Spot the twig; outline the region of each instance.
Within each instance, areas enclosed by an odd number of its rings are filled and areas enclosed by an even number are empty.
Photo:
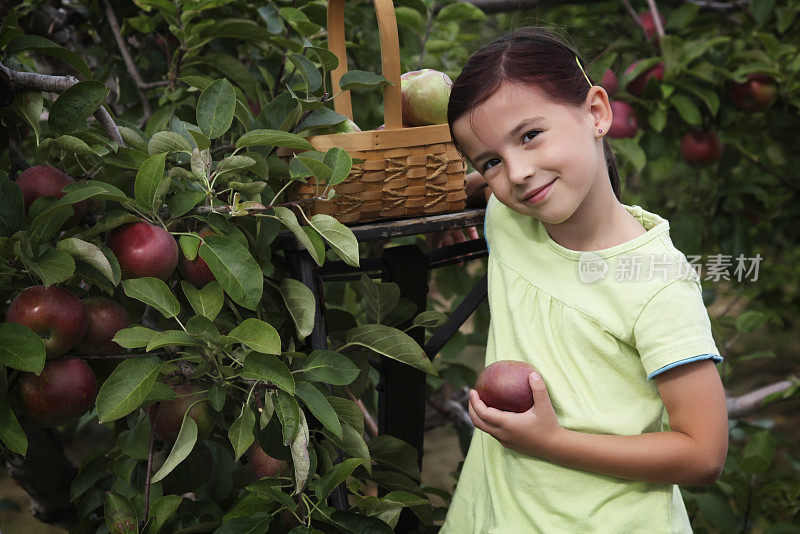
[[[123,57],[127,70],[134,80],[137,86],[137,90],[143,107],[143,116],[140,121],[140,126],[146,123],[148,119],[152,116],[152,110],[150,106],[149,101],[143,87],[145,84],[140,75],[121,33],[118,21],[109,1],[110,0],[103,0],[106,7],[105,11],[113,34]]]
[[[639,18],[639,15],[628,0],[622,0],[622,5],[627,9],[631,16],[642,29],[644,29],[644,26],[642,26],[642,19]]]
[[[370,436],[374,437],[378,436],[378,427],[373,418],[366,408],[361,399],[356,398],[348,388],[344,388],[348,396],[348,397],[358,405],[362,413],[365,422],[366,428]]]
[[[8,128],[9,135],[8,139],[9,147],[9,152],[11,163],[10,176],[13,178],[18,170],[24,170],[32,166],[30,164],[23,156],[20,139],[18,125],[16,121],[12,119],[9,119]]]
[[[259,203],[255,203],[240,208],[249,212],[254,212],[269,211],[276,207],[292,207],[313,202],[317,200],[325,200],[325,197],[310,197],[312,198],[303,199],[291,202],[269,206],[265,206]],[[232,211],[233,207],[229,205],[224,205],[220,206],[203,206],[193,209],[192,213],[196,214],[219,213],[227,213]]]
[[[71,75],[55,76],[11,70],[0,62],[0,69],[10,81],[12,90],[33,90],[37,91],[61,93],[80,81]],[[114,141],[121,147],[127,146],[124,142],[118,128],[105,107],[101,106],[94,112],[95,119],[101,124],[109,138]]]
[[[153,452],[155,431],[157,418],[160,405],[160,402],[155,404],[153,410],[153,414],[149,439],[149,444],[147,464],[145,486],[144,513],[144,523],[147,523],[149,514],[149,505],[151,473],[153,458]]]
[[[660,38],[665,36],[664,28],[661,23],[661,17],[655,2],[655,0],[646,0],[653,18],[656,29],[657,34]]]
[[[789,380],[783,380],[760,388],[740,396],[727,398],[726,403],[728,416],[732,418],[742,417],[762,406],[762,401],[772,394],[785,391],[792,387],[795,383]]]

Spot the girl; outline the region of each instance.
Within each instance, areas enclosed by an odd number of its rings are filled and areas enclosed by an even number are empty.
[[[728,429],[724,392],[715,364],[722,360],[713,339],[697,273],[670,241],[668,221],[653,212],[620,203],[620,176],[605,136],[613,120],[607,92],[590,81],[575,50],[544,29],[523,29],[495,41],[472,56],[453,86],[447,116],[455,143],[491,188],[484,229],[490,250],[488,265],[491,320],[485,363],[506,359],[527,360],[539,370],[528,376],[535,407],[521,414],[486,407],[474,390],[470,392],[470,414],[476,429],[441,533],[663,533],[692,532],[678,485],[710,484],[719,477],[726,457]]]

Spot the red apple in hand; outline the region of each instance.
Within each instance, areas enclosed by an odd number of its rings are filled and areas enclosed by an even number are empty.
[[[107,245],[115,255],[120,265],[124,278],[130,278],[153,277],[165,280],[174,272],[178,262],[178,245],[173,237],[167,230],[144,221],[125,224],[111,231],[108,236]]]
[[[171,386],[176,396],[173,400],[165,401],[160,401],[155,427],[155,433],[164,441],[170,443],[174,442],[180,430],[185,413],[190,406],[189,415],[197,424],[198,432],[198,440],[209,435],[214,426],[213,422],[210,417],[210,409],[207,394],[199,386],[189,384]],[[146,409],[152,423],[154,411],[152,405]]]
[[[88,326],[88,315],[85,306],[75,294],[61,287],[40,285],[26,288],[11,301],[4,321],[16,323],[26,326],[43,339],[47,358],[51,359],[62,355],[79,343],[86,333]]]
[[[22,190],[25,209],[28,210],[33,202],[40,197],[49,196],[60,198],[65,195],[63,188],[74,181],[70,176],[53,166],[38,165],[24,170],[17,179],[16,183]],[[68,225],[76,224],[83,216],[86,210],[86,200],[73,204],[74,215],[67,220]]]
[[[95,375],[89,366],[80,358],[71,357],[47,362],[40,376],[30,373],[24,373],[20,379],[20,404],[29,420],[42,427],[55,427],[75,421],[92,407],[97,394],[97,384]]]
[[[431,69],[424,69],[405,73],[401,77],[402,115],[403,126],[417,126],[439,124],[445,124],[447,120],[447,107],[452,85],[451,79],[444,73]]]
[[[635,136],[638,129],[638,121],[633,107],[623,101],[613,100],[609,103],[612,111],[612,122],[608,132],[609,137],[616,139],[619,138],[630,138]]]
[[[267,477],[288,476],[289,472],[289,466],[286,461],[279,460],[267,454],[257,442],[250,449],[248,456],[248,465],[255,476],[259,479]]]
[[[526,362],[513,360],[501,360],[488,365],[479,375],[475,385],[475,389],[482,401],[488,406],[502,410],[520,413],[526,411],[532,407],[534,402],[532,393],[528,378],[531,372],[535,370],[534,366]]]
[[[181,251],[178,267],[179,272],[182,277],[197,287],[201,288],[211,281],[216,279],[205,261],[198,255],[192,260],[187,259],[183,252]],[[210,228],[205,227],[197,233],[202,238],[210,235],[214,235]]]
[[[665,69],[663,61],[658,63],[651,68],[645,71],[628,83],[627,88],[630,93],[635,95],[641,97],[650,79],[654,77],[659,81],[663,81],[665,72]],[[639,60],[630,65],[625,72],[626,74],[632,71],[641,60]]]
[[[707,165],[719,161],[722,157],[724,148],[723,144],[715,133],[703,132],[688,132],[682,137],[681,146],[681,154],[684,160],[691,165]]]
[[[769,76],[761,74],[749,74],[746,82],[739,84],[734,84],[731,88],[731,97],[737,107],[746,111],[763,111],[771,106],[777,94],[777,87],[773,79]]]
[[[122,305],[106,297],[100,296],[85,298],[83,302],[88,314],[88,328],[85,336],[75,349],[79,354],[88,355],[117,354],[125,350],[112,340],[118,331],[128,326],[132,321],[129,313]]]

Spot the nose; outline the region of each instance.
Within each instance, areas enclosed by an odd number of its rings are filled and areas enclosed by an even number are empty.
[[[533,177],[535,171],[534,166],[528,159],[518,155],[508,158],[505,162],[508,178],[511,182],[518,185],[523,185]]]

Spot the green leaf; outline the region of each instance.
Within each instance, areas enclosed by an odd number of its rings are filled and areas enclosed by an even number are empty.
[[[298,412],[299,418],[298,431],[296,436],[290,445],[292,457],[292,464],[295,475],[295,494],[300,493],[304,488],[310,472],[311,462],[308,448],[309,440],[309,429],[304,412],[302,410]]]
[[[769,430],[763,430],[754,435],[747,444],[744,450],[743,458],[740,467],[744,472],[757,474],[764,473],[768,470],[774,459],[776,444],[776,439]]]
[[[134,186],[134,193],[136,204],[147,213],[154,213],[160,206],[163,195],[161,185],[164,178],[166,153],[161,153],[150,157],[143,163],[136,176]]]
[[[300,418],[300,409],[296,400],[293,396],[282,390],[277,390],[275,398],[274,407],[282,428],[283,444],[288,446],[295,438],[299,430]]]
[[[359,267],[359,243],[351,230],[331,216],[324,214],[316,214],[309,219],[311,225],[332,248],[339,258],[349,265],[355,267]]]
[[[277,218],[290,230],[309,253],[317,264],[321,266],[324,260],[324,256],[320,254],[311,239],[306,233],[300,225],[294,212],[289,209],[284,207],[277,206],[272,208]]]
[[[447,319],[447,315],[438,311],[433,310],[429,311],[426,311],[419,314],[413,319],[413,327],[434,328],[439,327],[446,323]]]
[[[200,256],[207,264],[212,273],[225,291],[234,302],[248,309],[255,310],[261,299],[263,291],[263,276],[260,268],[247,248],[227,237],[215,236],[207,236],[198,251]]]
[[[360,279],[360,283],[366,303],[368,321],[372,322],[381,323],[397,306],[400,300],[400,290],[397,284],[389,282],[385,283],[373,281],[366,274],[362,273]]]
[[[14,94],[14,98],[12,103],[12,107],[25,121],[33,129],[35,134],[38,139],[41,134],[41,127],[40,120],[43,109],[43,100],[42,93],[38,91],[19,91]]]
[[[181,217],[191,210],[206,197],[206,192],[199,190],[192,190],[188,191],[182,191],[171,196],[167,201],[167,205],[171,215],[174,218]]]
[[[333,147],[327,151],[324,157],[323,162],[332,170],[332,174],[330,178],[327,182],[329,186],[334,186],[344,181],[349,176],[352,166],[352,157],[344,150],[339,147]]]
[[[156,483],[160,481],[175,469],[191,452],[197,441],[198,432],[197,425],[193,418],[189,417],[184,414],[183,421],[175,442],[167,458],[162,466],[152,478],[150,483]]]
[[[181,330],[166,330],[168,331],[159,332],[151,339],[146,348],[146,352],[167,346],[196,346],[201,347],[206,345],[191,335]]]
[[[612,146],[620,152],[624,158],[631,162],[631,163],[637,171],[643,170],[647,163],[647,155],[635,139],[612,139]]]
[[[314,327],[315,310],[316,305],[314,296],[312,292],[306,285],[299,281],[288,277],[284,277],[279,288],[280,292],[295,325],[298,336],[301,341],[311,334]]]
[[[32,262],[31,267],[34,272],[42,281],[45,286],[49,286],[53,284],[66,281],[72,276],[75,270],[75,263],[72,257],[67,253],[56,248],[50,248]]]
[[[102,82],[96,81],[83,81],[75,84],[59,95],[50,109],[48,123],[51,130],[57,134],[66,134],[72,132],[85,124],[86,120],[103,102],[109,92]]]
[[[361,436],[364,431],[364,417],[358,405],[352,400],[334,396],[327,396],[329,402],[336,412],[340,420],[344,423],[343,428],[343,433],[346,433],[345,426],[350,426],[356,435]],[[365,443],[364,448],[367,452],[355,454],[350,455],[360,457],[369,455],[367,448]]]
[[[241,415],[232,423],[228,432],[228,436],[234,451],[234,463],[245,453],[255,440],[254,429],[256,420],[254,414],[249,405],[245,405]]]
[[[293,396],[295,392],[295,382],[290,370],[278,357],[270,354],[263,354],[256,352],[252,352],[247,355],[242,369],[240,374],[243,378],[272,383]]]
[[[315,92],[322,86],[322,76],[314,63],[304,56],[296,53],[287,53],[287,58],[293,63],[305,82],[306,88],[306,93],[310,94]]]
[[[12,40],[4,52],[7,58],[24,50],[34,50],[39,53],[51,56],[64,62],[77,70],[85,79],[90,79],[94,76],[81,56],[74,52],[44,37],[36,35],[20,35]]]
[[[144,534],[158,534],[165,523],[176,511],[182,502],[182,498],[177,495],[164,495],[153,502],[150,507],[149,521],[145,530]]]
[[[334,410],[324,395],[310,383],[305,381],[300,381],[295,383],[295,393],[309,409],[314,416],[339,439],[342,439],[342,427]]]
[[[368,463],[370,460],[366,458],[349,458],[336,465],[319,479],[315,485],[315,494],[320,502],[324,502],[327,498],[333,489],[348,478],[358,466]]]
[[[383,76],[372,72],[357,70],[350,70],[341,77],[339,84],[341,90],[344,91],[354,89],[376,87],[393,84]]]
[[[312,157],[298,156],[294,159],[297,161],[309,171],[311,176],[314,176],[320,183],[327,183],[330,179],[332,175],[332,169],[330,168],[322,162]]]
[[[96,155],[95,151],[85,142],[83,140],[73,136],[67,135],[61,135],[55,139],[54,144],[66,152],[81,155]]]
[[[119,364],[100,388],[96,400],[97,413],[100,424],[116,420],[126,415],[138,407],[147,396],[154,384],[161,366],[161,360],[155,356],[128,358]]]
[[[220,527],[213,531],[213,534],[262,534],[268,532],[268,528],[274,516],[261,514],[245,517],[235,517],[224,521]]]
[[[5,173],[0,174],[0,236],[11,236],[25,226],[25,215],[22,191],[16,183],[11,181]]]
[[[481,9],[470,3],[464,2],[456,2],[445,6],[439,11],[436,17],[437,23],[458,22],[469,20],[485,20],[486,16]]]
[[[0,403],[0,438],[7,448],[12,451],[23,456],[27,454],[28,442],[27,437],[20,425],[13,411],[9,405],[5,403]],[[0,353],[3,349],[4,348],[0,348]]]
[[[131,213],[118,210],[106,212],[103,216],[96,224],[80,233],[79,236],[85,240],[94,237],[124,224],[141,221],[139,217]]]
[[[348,456],[361,458],[370,456],[369,450],[362,436],[363,430],[360,432],[347,423],[342,425],[343,433],[343,440],[340,441],[325,428],[322,429],[322,433],[336,446],[342,449]],[[364,467],[371,472],[371,464]],[[362,425],[358,428],[363,428],[363,415],[362,418]]]
[[[210,139],[202,133],[189,128],[187,128],[197,147],[201,151],[209,148],[211,143]]]
[[[372,350],[382,355],[396,360],[421,370],[434,376],[439,375],[422,349],[411,337],[397,329],[383,325],[368,324],[360,326],[350,330],[347,336],[347,345],[359,345]]]
[[[119,330],[114,336],[112,340],[124,348],[135,348],[146,347],[150,342],[158,333],[157,331],[141,326],[133,326]]]
[[[278,130],[258,129],[245,133],[236,143],[236,148],[238,149],[255,146],[265,146],[270,147],[275,146],[303,150],[314,150],[314,147],[304,138],[298,135]]]
[[[680,116],[688,123],[692,125],[700,125],[702,121],[702,115],[694,103],[686,96],[682,94],[673,94],[669,102],[676,108]]]
[[[247,156],[236,155],[234,156],[230,156],[220,161],[216,169],[217,176],[232,172],[236,172],[253,166],[256,162],[254,159]]]
[[[109,491],[106,495],[104,510],[104,516],[106,525],[110,534],[138,534],[138,520],[135,508],[128,498],[123,495]]]
[[[231,125],[235,111],[236,94],[234,88],[225,78],[214,81],[203,90],[197,104],[197,123],[204,135],[211,139],[215,139],[227,132]]]
[[[151,277],[142,277],[144,278],[129,279],[123,280],[122,284],[125,294],[154,308],[160,312],[164,317],[169,318],[177,316],[180,311],[180,304],[172,293],[169,288],[162,280]]]
[[[186,139],[178,133],[169,131],[160,131],[153,135],[148,145],[148,152],[150,156],[162,153],[170,154],[183,152],[188,154],[192,154],[192,147]]]
[[[418,463],[418,452],[414,447],[404,441],[392,436],[384,434],[375,437],[371,439],[368,445],[372,459],[390,466],[419,481],[420,479],[420,469]]]
[[[736,318],[736,329],[743,333],[750,333],[758,329],[765,324],[767,317],[763,312],[755,310],[747,310]]]
[[[190,283],[186,281],[181,281],[181,286],[190,304],[197,315],[201,315],[212,321],[216,318],[223,306],[224,302],[224,294],[222,288],[218,282],[214,280],[205,285],[202,289],[198,289]]]
[[[270,325],[258,319],[250,318],[245,320],[241,323],[228,334],[228,337],[236,340],[242,343],[254,351],[265,354],[280,354],[281,350],[281,342],[278,332]]]
[[[118,285],[120,281],[119,272],[115,272],[110,262],[100,248],[93,244],[74,237],[63,239],[56,244],[57,249],[64,251],[70,254],[74,259],[83,261],[97,269],[100,272],[114,285]]]
[[[303,364],[302,371],[304,375],[307,379],[326,383],[334,385],[347,385],[353,382],[360,372],[358,367],[347,357],[337,352],[328,350],[314,350],[305,360]]]

